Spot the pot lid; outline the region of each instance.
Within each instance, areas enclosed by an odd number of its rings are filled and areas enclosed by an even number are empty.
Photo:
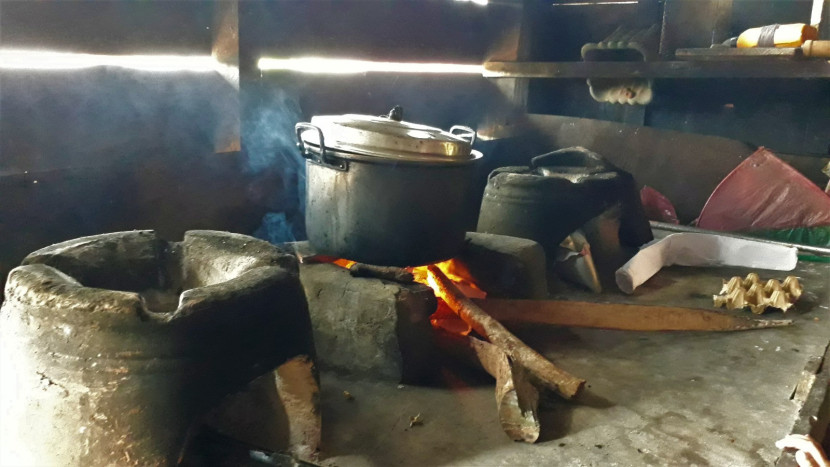
[[[536,183],[540,181],[547,181],[554,183],[565,181],[575,184],[589,182],[594,183],[606,181],[616,181],[619,176],[618,169],[606,161],[599,155],[582,147],[569,147],[538,156],[532,159],[529,167],[503,167],[495,169],[491,174],[491,178],[498,174],[512,174],[527,178],[529,183]]]
[[[445,162],[454,163],[476,159],[476,155],[472,153],[471,148],[475,138],[475,131],[467,127],[455,126],[448,131],[433,127],[402,121],[403,110],[397,105],[388,115],[379,117],[366,115],[352,114],[312,117],[311,124],[321,130],[326,148],[348,153],[405,161],[410,160],[422,162],[428,161],[438,163]],[[319,133],[315,131],[304,131],[301,136],[303,143],[319,147]]]
[[[569,147],[534,157],[530,164],[530,173],[544,177],[549,177],[566,179],[573,183],[578,183],[584,180],[605,180],[615,178],[617,174],[609,164],[599,155],[583,147]]]

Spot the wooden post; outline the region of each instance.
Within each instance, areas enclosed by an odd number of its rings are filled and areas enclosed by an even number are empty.
[[[212,55],[218,64],[218,71],[236,91],[236,105],[223,110],[221,117],[217,123],[217,127],[214,133],[214,152],[218,153],[235,152],[241,151],[240,109],[238,96],[239,88],[239,37],[238,0],[224,0],[215,2],[214,11]]]

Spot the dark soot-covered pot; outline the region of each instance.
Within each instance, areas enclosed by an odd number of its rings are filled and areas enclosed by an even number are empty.
[[[587,222],[618,203],[621,207],[619,239],[626,245],[638,246],[652,239],[651,231],[638,196],[634,180],[631,175],[612,166],[598,155],[582,147],[573,147],[559,150],[533,158],[529,167],[505,167],[494,170],[489,177],[482,201],[477,231],[531,239],[541,243],[550,258],[554,257],[558,246],[567,236]]]
[[[476,133],[467,127],[454,127],[448,132],[435,128],[401,121],[402,112],[397,106],[388,116],[376,117],[360,115],[325,116],[313,117],[310,123],[296,124],[298,144],[307,162],[307,192],[306,225],[309,241],[319,253],[371,264],[405,266],[423,265],[456,256],[463,245],[469,213],[473,212],[471,187],[475,173],[474,162],[482,156],[471,148]]]

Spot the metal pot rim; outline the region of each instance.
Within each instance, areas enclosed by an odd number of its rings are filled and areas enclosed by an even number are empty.
[[[301,147],[306,146],[323,147],[325,151],[334,150],[350,154],[378,158],[389,158],[395,161],[410,160],[414,162],[426,162],[445,163],[448,159],[453,162],[478,159],[471,151],[476,138],[476,132],[472,128],[455,125],[447,131],[434,127],[402,121],[403,110],[398,105],[387,116],[373,116],[354,114],[314,116],[309,123],[297,123],[296,130],[298,143]]]
[[[413,165],[456,166],[472,164],[484,156],[479,150],[471,150],[469,156],[465,158],[438,157],[427,155],[401,153],[379,156],[375,154],[346,151],[333,148],[327,145],[325,153],[326,159],[337,158],[351,161],[355,161],[379,164],[390,164]],[[318,162],[320,153],[319,146],[307,143],[305,145],[306,153],[311,153],[314,157],[308,159]],[[332,160],[327,160],[325,164],[332,164]]]

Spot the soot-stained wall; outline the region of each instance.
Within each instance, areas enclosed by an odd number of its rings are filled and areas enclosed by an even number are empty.
[[[230,111],[238,111],[238,92],[223,76],[214,72],[159,72],[110,67],[78,69],[8,69],[8,63],[0,69],[0,239],[0,273],[2,277],[28,253],[49,244],[81,236],[127,229],[157,229],[165,238],[178,239],[185,230],[201,228],[246,231],[256,228],[265,209],[257,209],[257,194],[238,153],[216,154],[214,150],[215,130]],[[5,1],[0,3],[0,49],[5,50],[27,50],[118,55],[149,54],[209,55],[214,11],[212,2],[155,2],[77,1],[51,2]]]
[[[294,124],[322,113],[384,113],[393,105],[404,105],[407,119],[447,128],[454,124],[476,125],[486,115],[510,108],[494,85],[479,76],[360,75],[339,77],[258,72],[254,65],[259,56],[293,56],[316,52],[325,56],[410,61],[432,60],[478,64],[489,53],[490,47],[515,26],[518,9],[513,6],[490,8],[441,0],[412,2],[391,0],[382,2],[239,2],[240,82],[238,91],[219,73],[162,73],[106,67],[72,70],[0,70],[0,239],[0,272],[3,276],[29,252],[55,242],[108,231],[153,228],[172,240],[188,229],[207,228],[253,234],[276,241],[303,239],[304,164],[294,145]],[[215,2],[123,1],[102,0],[54,2],[1,2],[0,7],[0,48],[120,55],[141,54],[209,55],[215,26]],[[241,114],[241,152],[216,154],[216,127],[233,112]]]
[[[186,229],[205,228],[247,231],[254,229],[263,212],[256,213],[257,194],[238,153],[214,154],[214,130],[225,108],[236,105],[236,92],[221,76],[186,73],[158,74],[112,68],[53,72],[3,71],[0,101],[0,212],[0,270],[7,271],[30,251],[64,239],[110,231],[151,228],[172,239],[178,238]]]
[[[258,235],[276,242],[303,238],[304,164],[294,145],[294,124],[320,114],[360,113],[381,115],[394,105],[403,105],[406,119],[445,128],[457,124],[478,127],[515,111],[494,82],[478,76],[384,74],[322,75],[258,71],[255,61],[264,56],[287,58],[306,55],[408,62],[429,61],[476,64],[515,46],[522,13],[520,2],[492,1],[487,7],[449,0],[317,1],[248,1],[238,3],[240,84],[238,90],[218,73],[161,73],[101,67],[81,70],[0,70],[0,250],[0,274],[4,275],[27,253],[52,243],[83,235],[135,228],[154,228],[173,240],[187,229],[210,228]],[[209,54],[215,35],[215,2],[193,2],[100,0],[54,2],[0,1],[0,48],[28,48],[104,54]],[[827,81],[770,83],[761,94],[756,82],[718,83],[661,81],[654,104],[645,112],[644,124],[738,138],[790,152],[819,152],[826,150],[821,130],[830,123]],[[576,60],[582,43],[602,39],[620,22],[635,19],[636,10],[624,1],[613,14],[574,6],[543,9],[530,49],[537,60]],[[617,119],[617,109],[597,108],[582,81],[536,80],[531,83],[529,109],[535,112]],[[241,152],[216,154],[216,127],[235,112],[241,116]],[[488,158],[479,173],[480,182],[494,165],[522,163],[535,149],[508,150],[504,159]]]

